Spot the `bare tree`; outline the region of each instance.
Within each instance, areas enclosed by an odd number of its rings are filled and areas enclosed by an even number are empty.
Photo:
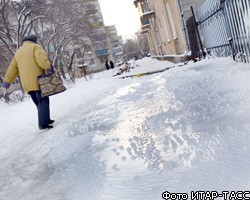
[[[45,12],[42,5],[43,5],[41,0],[2,0],[0,2],[0,44],[3,50],[0,54],[0,57],[4,58],[6,65],[2,68],[5,70],[10,62],[10,58],[12,58],[15,52],[19,48],[22,39],[24,35],[28,34],[32,31],[33,27],[33,23],[46,15],[40,14]]]
[[[52,64],[59,69],[64,78],[66,78],[65,73],[71,74],[71,80],[74,81],[74,76],[72,76],[75,69],[73,65],[77,51],[75,45],[81,46],[78,48],[82,58],[84,58],[86,43],[84,38],[89,38],[91,28],[87,16],[87,8],[84,1],[66,1],[56,0],[49,2],[42,0],[0,0],[0,46],[1,48],[0,57],[5,66],[0,69],[0,73],[5,71],[16,50],[18,49],[22,42],[23,37],[31,33],[35,33],[39,38],[41,45],[45,48],[49,55]]]
[[[140,50],[141,55],[143,55],[148,54],[150,50],[146,34],[142,34],[138,33],[137,33],[135,38],[134,36],[134,40],[138,47],[139,52]]]
[[[19,47],[21,43],[22,38],[26,35],[32,32],[34,27],[34,23],[41,18],[45,17],[45,10],[43,4],[41,0],[22,0],[18,1],[10,0],[1,0],[0,5],[0,13],[1,17],[0,24],[0,40],[5,46],[9,53],[13,56],[15,52]]]
[[[0,50],[1,48],[0,55],[1,64],[0,69],[0,77],[3,77],[7,68],[8,65],[11,61],[11,57],[9,53],[4,44],[0,42]]]
[[[146,36],[138,33],[136,36],[131,39],[129,39],[125,42],[124,47],[125,51],[125,55],[128,61],[129,60],[134,58],[137,59],[143,57],[147,54],[149,53],[149,47],[148,42]]]
[[[14,39],[15,37],[15,27],[13,23],[12,25],[11,18],[11,17],[13,13],[10,0],[1,0],[0,3],[0,16],[1,14],[0,21],[0,40],[3,45],[0,45],[4,48],[13,56],[16,48],[16,43]]]
[[[40,20],[35,29],[35,32],[39,35],[41,35],[41,42],[44,47],[48,52],[54,66],[58,68],[65,79],[65,70],[67,70],[67,73],[72,74],[74,71],[72,66],[74,62],[76,52],[75,47],[76,45],[81,45],[81,48],[84,48],[85,44],[81,42],[80,44],[77,41],[81,38],[89,37],[89,23],[86,19],[85,12],[86,9],[84,3],[75,2],[67,1],[63,2],[59,0],[55,0],[50,6],[50,11],[45,18]],[[73,81],[75,77],[71,76],[71,80]],[[62,65],[66,65],[64,69]]]

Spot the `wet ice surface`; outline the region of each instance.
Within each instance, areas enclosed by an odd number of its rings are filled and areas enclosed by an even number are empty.
[[[250,70],[248,65],[236,65],[229,59],[220,59],[200,62],[192,65],[172,69],[160,74],[125,80],[112,79],[118,82],[111,93],[106,88],[97,95],[82,96],[84,102],[80,105],[75,104],[73,111],[59,121],[54,129],[42,132],[36,131],[32,132],[23,125],[19,131],[11,129],[10,137],[7,132],[1,140],[0,163],[0,200],[88,200],[92,199],[107,200],[117,199],[128,200],[162,199],[161,195],[163,191],[178,192],[186,192],[204,190],[214,190],[218,191],[227,190],[249,190],[250,182],[250,147],[249,124],[250,110],[250,83],[249,78]],[[17,110],[21,108],[15,106],[9,109]],[[56,113],[59,118],[61,113]]]

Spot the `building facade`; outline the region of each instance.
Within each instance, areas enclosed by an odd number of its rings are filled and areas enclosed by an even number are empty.
[[[118,36],[118,33],[116,28],[113,24],[112,26],[106,26],[106,32],[109,45],[110,55],[109,59],[113,61],[113,62],[117,62],[120,61],[124,62],[124,55],[123,46],[122,48],[123,41],[121,36]]]
[[[118,60],[123,60],[122,38],[118,36],[117,31],[115,26],[105,26],[101,10],[100,5],[98,0],[83,0],[82,3],[85,4],[86,10],[86,16],[90,24],[91,31],[89,37],[85,37],[85,42],[86,46],[84,47],[77,45],[76,46],[86,53],[84,55],[84,60],[79,59],[75,60],[78,62],[78,66],[87,66],[89,71],[95,72],[97,71],[101,71],[105,69],[105,62],[111,60],[114,62]]]
[[[98,0],[84,0],[83,3],[85,4],[86,8],[86,12],[90,26],[91,30],[90,33],[91,33],[88,38],[85,38],[87,44],[86,49],[84,47],[80,47],[80,48],[85,49],[84,59],[84,65],[87,65],[89,69],[94,72],[95,71],[100,71],[104,69],[105,69],[105,61],[109,59],[110,56],[109,51],[109,45],[107,40],[107,36],[103,19],[100,7],[100,5]]]
[[[175,0],[177,1],[169,0],[134,0],[134,6],[138,9],[140,17],[141,23],[141,32],[147,34],[147,36],[150,47],[151,56],[163,60],[168,60],[174,62],[180,62],[185,60],[187,54],[190,49],[189,44],[189,34],[186,27],[187,21],[192,16],[191,5],[198,6],[204,2],[203,0],[200,1],[196,0]]]
[[[179,62],[183,60],[187,49],[184,33],[182,30],[181,23],[180,24],[181,19],[179,13],[178,1],[162,0],[135,0],[134,3],[138,9],[141,21],[142,27],[142,33],[146,33],[148,38],[150,49],[151,56],[161,60],[165,59],[174,62]]]

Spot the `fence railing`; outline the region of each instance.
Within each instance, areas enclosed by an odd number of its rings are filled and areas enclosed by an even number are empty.
[[[197,10],[196,17],[197,23],[205,44],[205,48],[212,51],[217,53],[217,55],[221,55],[225,56],[232,55],[239,58],[244,62],[250,62],[250,0],[208,0]]]

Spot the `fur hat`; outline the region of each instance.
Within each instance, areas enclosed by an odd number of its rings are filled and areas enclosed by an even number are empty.
[[[37,43],[37,39],[38,39],[36,35],[27,35],[29,36],[25,36],[23,39],[23,42],[27,41],[31,41],[32,42]]]

